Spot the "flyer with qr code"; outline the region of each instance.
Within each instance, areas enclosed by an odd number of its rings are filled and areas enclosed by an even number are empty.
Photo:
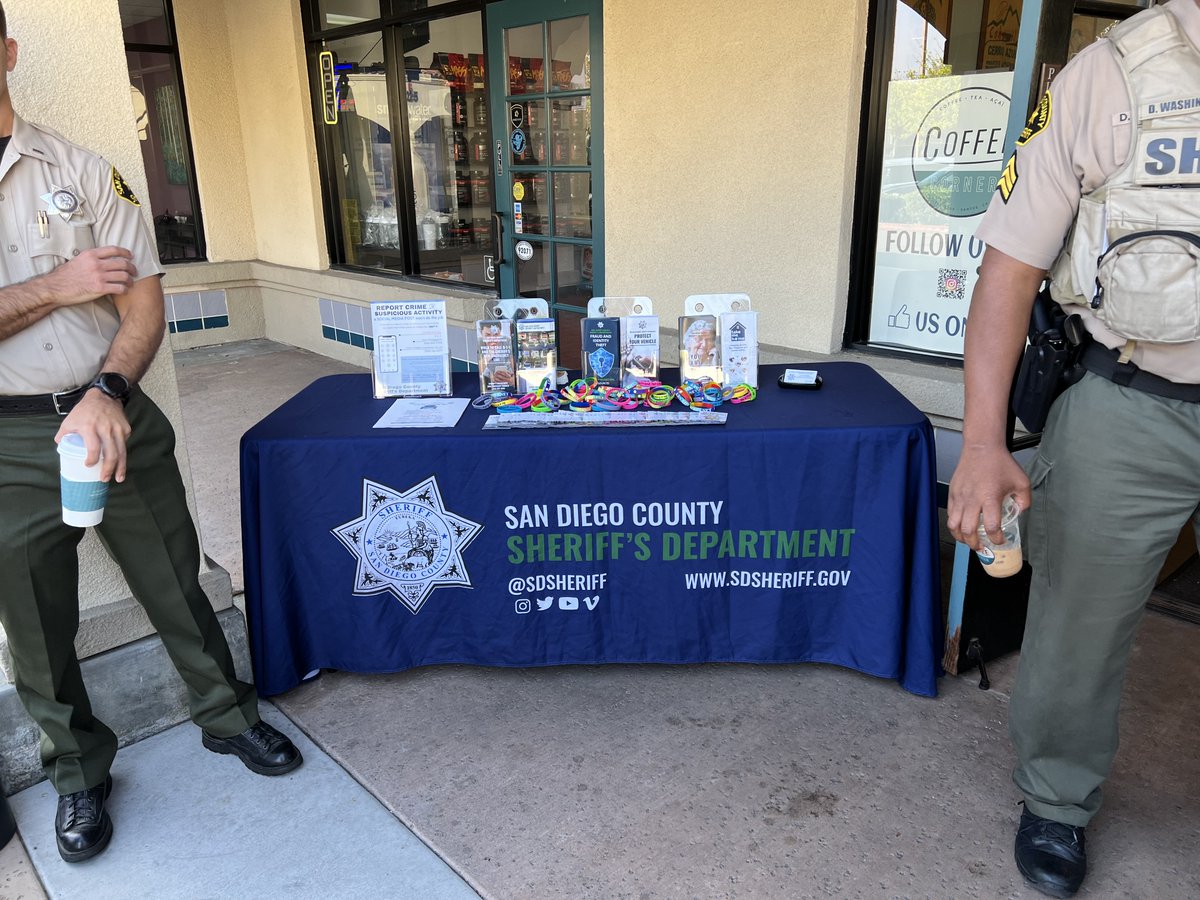
[[[431,299],[406,301],[375,301],[370,304],[374,350],[373,356],[374,398],[447,396],[451,394],[451,367],[445,301]]]

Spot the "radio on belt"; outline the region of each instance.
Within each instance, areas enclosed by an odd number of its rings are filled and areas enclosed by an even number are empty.
[[[820,388],[823,382],[821,377],[816,370],[804,369],[792,369],[788,368],[778,377],[778,385],[783,388],[805,390],[816,390]]]

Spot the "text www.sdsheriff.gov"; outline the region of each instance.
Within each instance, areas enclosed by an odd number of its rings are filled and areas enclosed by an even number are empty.
[[[852,570],[804,570],[793,572],[781,572],[734,570],[728,571],[694,572],[684,574],[685,588],[689,590],[699,590],[730,587],[740,587],[774,589],[785,589],[801,587],[838,587],[848,585]]]

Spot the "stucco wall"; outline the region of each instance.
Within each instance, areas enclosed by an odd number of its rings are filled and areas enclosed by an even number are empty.
[[[305,268],[326,268],[327,258],[307,75],[298,3],[279,0],[224,0],[237,89],[239,114],[244,141],[249,192],[255,222],[259,260]]]
[[[760,313],[760,342],[826,353],[840,346],[846,306],[850,235],[866,32],[866,0],[836,6],[822,0],[793,0],[732,6],[718,0],[657,0],[653,3],[610,0],[604,10],[604,123],[606,294],[648,294],[665,323],[679,315],[685,295],[745,290]]]
[[[223,3],[206,0],[175,0],[173,7],[200,204],[203,217],[207,254],[211,261],[246,260],[257,255],[255,220],[252,209],[236,79]]]
[[[146,180],[134,119],[117,0],[4,0],[10,36],[18,42],[18,66],[8,79],[15,108],[25,118],[52,127],[68,138],[99,153],[115,165],[140,197],[146,197]],[[81,607],[86,610],[128,599],[128,587],[91,532],[81,545]],[[178,391],[170,352],[162,351],[141,383],[181,432]],[[190,474],[181,441],[178,453],[192,503]],[[122,635],[113,633],[110,643],[122,643]]]
[[[328,266],[304,53],[298,3],[281,0],[174,0],[176,28],[185,85],[209,259],[216,261],[258,259],[285,265],[319,269]]]

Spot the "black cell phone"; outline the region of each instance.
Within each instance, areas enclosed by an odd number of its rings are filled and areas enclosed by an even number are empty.
[[[810,390],[816,390],[820,388],[823,382],[821,377],[816,370],[787,369],[779,376],[778,383],[780,387],[789,389]]]

